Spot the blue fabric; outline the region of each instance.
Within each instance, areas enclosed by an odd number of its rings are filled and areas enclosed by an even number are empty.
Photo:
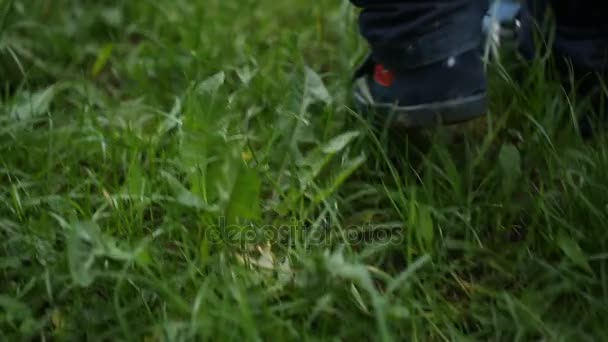
[[[495,21],[499,23],[509,23],[515,20],[520,12],[521,8],[521,4],[518,2],[510,0],[502,0],[493,2],[491,8],[486,14],[483,21],[483,29],[484,33],[490,32],[489,31],[491,24]]]

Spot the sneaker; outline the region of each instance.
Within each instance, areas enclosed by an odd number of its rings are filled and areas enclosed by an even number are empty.
[[[458,56],[451,57],[439,63],[413,69],[389,70],[370,56],[355,74],[354,99],[357,106],[362,112],[371,112],[382,116],[383,120],[392,119],[389,125],[408,128],[416,128],[461,123],[485,115],[487,111],[487,83],[483,64],[478,51],[474,50]]]

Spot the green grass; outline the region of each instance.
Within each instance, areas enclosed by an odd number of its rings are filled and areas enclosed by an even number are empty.
[[[0,340],[318,340],[604,340],[608,337],[605,326],[608,303],[608,144],[604,134],[585,142],[576,135],[576,118],[584,104],[545,78],[549,71],[545,57],[526,67],[520,83],[499,64],[492,65],[492,104],[487,127],[477,127],[458,139],[441,129],[420,141],[372,129],[349,106],[350,72],[367,49],[356,34],[355,13],[346,1],[204,0],[145,1],[5,0],[0,9]]]

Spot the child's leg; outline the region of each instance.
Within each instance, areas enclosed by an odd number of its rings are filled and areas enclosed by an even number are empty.
[[[602,84],[608,76],[608,22],[605,18],[608,14],[608,4],[604,1],[578,0],[550,0],[557,24],[554,51],[558,66],[568,80],[573,76],[577,93],[580,98],[588,98],[594,109],[587,115],[583,116],[580,125],[582,134],[588,137],[592,135],[595,130],[601,127],[606,127],[606,119],[608,115],[603,104],[608,102]],[[601,118],[599,122],[591,119],[592,117]],[[569,87],[571,83],[567,81],[565,85]]]
[[[360,18],[360,27],[362,35],[368,40],[371,46],[373,56],[391,69],[411,68],[437,62],[456,55],[478,48],[482,40],[481,23],[484,14],[487,8],[487,1],[483,0],[351,0],[355,5],[363,9]]]
[[[557,27],[555,46],[555,52],[560,57],[565,57],[578,69],[582,71],[599,71],[604,72],[608,70],[608,22],[605,18],[608,14],[608,5],[605,1],[575,0],[551,0],[556,19]]]

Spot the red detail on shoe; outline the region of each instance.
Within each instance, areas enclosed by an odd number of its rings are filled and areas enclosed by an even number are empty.
[[[387,69],[381,64],[377,64],[375,67],[374,80],[379,84],[385,87],[391,87],[394,82],[395,76],[393,72]]]

